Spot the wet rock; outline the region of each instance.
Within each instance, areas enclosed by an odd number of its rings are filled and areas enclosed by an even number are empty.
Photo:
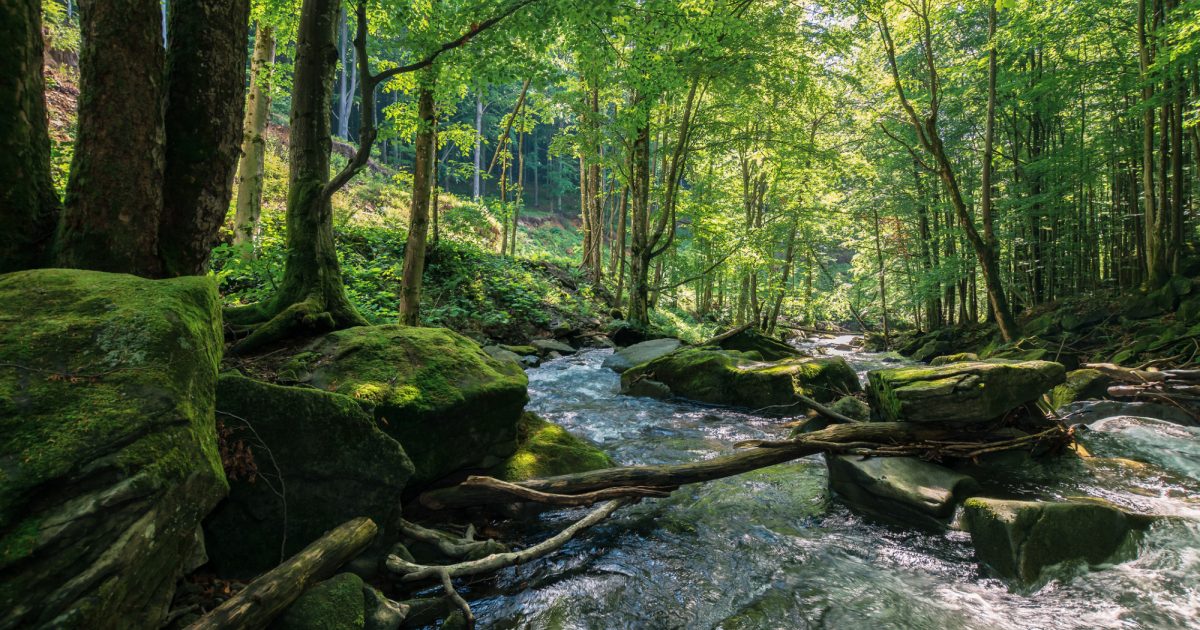
[[[499,346],[493,345],[483,346],[483,351],[493,358],[499,360],[514,361],[520,363],[522,359],[521,355]]]
[[[893,368],[868,372],[868,394],[872,407],[884,421],[968,423],[989,422],[1024,404],[1035,400],[1049,389],[1065,381],[1065,370],[1061,364],[1043,361],[1011,362],[1001,360],[950,364],[945,366]]]
[[[802,358],[766,363],[749,359],[745,354],[711,349],[686,348],[627,370],[622,375],[622,391],[628,392],[637,381],[648,378],[665,384],[674,396],[706,403],[772,411],[764,408],[777,407],[777,414],[796,401],[796,394],[801,394],[822,402],[830,402],[842,396],[861,391],[857,376],[841,357],[827,358]]]
[[[349,396],[373,414],[381,429],[400,443],[415,465],[414,485],[425,484],[462,468],[489,468],[515,452],[518,421],[527,400],[526,375],[517,363],[493,359],[471,340],[446,329],[383,325],[358,327],[331,333],[313,343],[281,369],[280,377]]]
[[[364,630],[397,630],[404,621],[409,611],[408,607],[403,604],[389,599],[378,590],[366,584],[363,588],[364,620]]]
[[[540,477],[547,477],[611,467],[615,465],[610,457],[590,442],[572,434],[559,425],[549,422],[530,412],[525,412],[519,424],[518,450],[504,462],[493,469],[489,474],[503,480],[514,482]]]
[[[1091,401],[1085,400],[1067,404],[1056,410],[1071,424],[1089,424],[1117,416],[1128,416],[1153,419],[1186,426],[1197,426],[1196,419],[1182,409],[1171,405],[1147,402],[1103,401]]]
[[[220,375],[217,391],[218,419],[226,429],[225,444],[243,443],[252,455],[255,471],[232,478],[230,496],[204,521],[211,564],[221,577],[250,578],[277,565],[338,525],[360,516],[370,517],[386,533],[399,515],[401,495],[415,468],[400,444],[379,428],[374,419],[352,398],[311,388],[287,387],[264,383],[230,373]]]
[[[213,403],[223,343],[219,295],[210,278],[192,277],[153,281],[128,275],[45,268],[0,276],[0,463],[0,628],[158,628],[166,615],[179,574],[194,558],[197,525],[228,490],[217,451]]]
[[[529,368],[535,368],[540,366],[542,362],[541,358],[534,354],[533,354],[520,357],[520,362],[522,366]]]
[[[307,590],[270,626],[271,630],[360,630],[365,627],[363,583],[361,578],[351,573],[342,573],[320,583]]]
[[[830,486],[846,503],[859,510],[881,519],[929,528],[944,528],[953,516],[957,503],[977,490],[978,486],[974,479],[939,465],[914,458],[902,457],[865,458],[857,456],[830,456],[826,455]]]
[[[930,362],[930,366],[940,366],[954,363],[980,361],[978,354],[966,352],[968,353],[960,353],[938,356],[933,358]]]
[[[1036,584],[1045,568],[1064,562],[1083,562],[1093,566],[1108,562],[1133,551],[1128,544],[1132,533],[1147,526],[1152,518],[1130,514],[1105,501],[1097,499],[1080,499],[1067,502],[1041,502],[1002,500],[976,497],[969,499],[964,504],[964,527],[971,535],[979,560],[1003,577],[1027,585]]]
[[[575,354],[576,350],[568,344],[552,339],[540,339],[531,341],[531,345],[537,350],[537,355],[546,356],[553,352],[563,356]]]
[[[634,344],[616,352],[604,360],[602,367],[610,369],[620,373],[637,365],[643,364],[669,354],[682,347],[682,343],[679,339],[664,338]]]
[[[534,355],[538,354],[538,349],[531,345],[512,345],[502,344],[498,346],[503,349],[518,355]]]
[[[765,335],[754,328],[750,328],[722,340],[717,344],[721,349],[749,353],[757,353],[762,360],[773,361],[803,356],[803,353],[796,348],[784,342]]]
[[[1107,397],[1107,389],[1114,381],[1112,377],[1098,370],[1092,369],[1080,369],[1067,373],[1065,382],[1055,387],[1050,394],[1051,405],[1053,409],[1058,410],[1071,403],[1082,400],[1102,399]]]
[[[662,336],[623,320],[615,320],[609,324],[607,331],[607,335],[615,344],[619,348],[627,347],[641,342],[662,337]]]

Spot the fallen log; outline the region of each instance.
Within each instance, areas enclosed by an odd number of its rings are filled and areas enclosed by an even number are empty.
[[[265,628],[310,586],[327,578],[369,545],[378,531],[376,524],[368,518],[357,518],[338,526],[274,569],[255,579],[244,589],[198,620],[188,626],[187,630],[220,630],[232,628],[255,630]]]
[[[732,476],[822,452],[876,456],[921,456],[936,459],[945,454],[965,456],[1005,443],[1012,444],[1012,436],[994,436],[986,430],[973,431],[933,424],[896,423],[878,422],[833,425],[824,429],[778,442],[747,443],[745,450],[701,461],[682,464],[620,467],[525,481],[511,485],[557,496],[593,494],[610,498],[617,496],[642,497],[649,491],[667,492],[685,484],[699,483]],[[513,503],[514,495],[509,489],[498,490],[494,483],[477,481],[425,492],[418,498],[421,504],[432,509],[450,509],[474,506]],[[1071,438],[1067,429],[1058,426],[1037,435],[1038,440],[1067,441]],[[1029,444],[1022,442],[1007,448],[1019,448]],[[531,495],[524,500],[539,502],[536,496]]]
[[[1156,371],[1142,370],[1134,368],[1128,368],[1109,363],[1085,363],[1082,367],[1097,370],[1121,382],[1135,384],[1161,382],[1167,379],[1167,373]]]
[[[735,336],[750,329],[756,325],[753,323],[747,323],[724,332],[713,337],[698,345],[702,347],[707,346],[718,345],[723,341]]]

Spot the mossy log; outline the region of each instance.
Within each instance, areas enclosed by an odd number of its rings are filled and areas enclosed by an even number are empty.
[[[1047,361],[985,361],[948,364],[937,367],[908,367],[873,371],[868,374],[869,383],[868,394],[872,404],[883,420],[895,422],[928,422],[965,424],[990,422],[1027,403],[1037,400],[1044,392],[1065,381],[1065,369],[1061,364]]]
[[[327,578],[371,543],[379,528],[368,518],[356,518],[334,529],[282,564],[251,582],[247,587],[215,609],[189,626],[187,630],[219,630],[229,628],[255,630],[266,627],[310,586]]]
[[[879,422],[834,425],[821,430],[777,442],[757,441],[740,444],[746,450],[701,461],[672,465],[649,465],[611,468],[509,484],[478,478],[458,485],[424,492],[419,498],[421,505],[436,510],[511,503],[520,500],[558,504],[577,504],[622,496],[643,497],[672,490],[680,486],[728,477],[822,452],[879,456],[951,456],[969,458],[998,450],[1027,447],[1036,442],[1069,439],[1067,430],[1056,427],[1042,433],[1017,439],[984,432],[975,432],[933,424]],[[521,495],[513,491],[514,486],[550,496],[541,498],[532,492]],[[574,497],[578,502],[563,498]]]

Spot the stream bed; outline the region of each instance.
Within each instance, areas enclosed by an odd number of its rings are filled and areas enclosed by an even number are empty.
[[[1035,590],[1016,593],[978,567],[968,534],[955,531],[935,534],[881,524],[855,514],[829,496],[824,462],[820,455],[727,479],[682,488],[667,498],[627,507],[548,558],[502,572],[494,585],[467,595],[482,628],[836,628],[841,629],[934,628],[1200,628],[1200,429],[1116,414],[1092,424],[1091,447],[1098,456],[1125,457],[1157,465],[1169,474],[1099,482],[1080,473],[1036,481],[1045,496],[1090,495],[1176,517],[1157,522],[1141,541],[1137,558],[1097,571],[1065,571]],[[599,366],[610,350],[593,350],[549,362],[529,372],[530,410],[599,444],[621,465],[678,463],[716,456],[740,440],[786,436],[782,421],[684,403],[620,396],[618,375]],[[821,342],[814,350],[844,356],[858,372],[901,364],[899,357],[848,350],[848,337]],[[586,512],[579,509],[545,513],[537,523],[548,535]]]

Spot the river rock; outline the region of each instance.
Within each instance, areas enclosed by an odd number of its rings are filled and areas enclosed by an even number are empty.
[[[1040,502],[1003,500],[977,497],[969,499],[964,504],[964,527],[971,535],[978,559],[1001,576],[1028,585],[1038,581],[1044,568],[1064,562],[1085,562],[1092,566],[1111,561],[1125,549],[1132,533],[1145,527],[1152,521],[1152,517],[1130,514],[1103,500],[1083,498],[1066,502]]]
[[[803,353],[793,346],[763,334],[754,328],[748,328],[730,337],[723,339],[717,344],[721,349],[749,353],[757,353],[762,360],[773,361],[803,356]]]
[[[665,384],[674,396],[706,403],[756,409],[776,407],[781,414],[785,407],[795,402],[798,393],[822,402],[830,402],[844,395],[861,391],[856,374],[842,358],[798,358],[775,362],[756,361],[740,353],[704,348],[686,348],[627,370],[621,375],[622,391],[628,393],[636,380],[648,378]]]
[[[365,625],[365,610],[362,578],[350,573],[341,573],[306,590],[271,626],[271,630],[363,630]]]
[[[1055,387],[1050,394],[1051,405],[1053,409],[1058,410],[1071,403],[1082,400],[1103,399],[1107,397],[1107,389],[1115,381],[1112,377],[1098,370],[1086,368],[1072,371],[1066,374],[1065,382]]]
[[[224,444],[243,443],[252,455],[256,474],[232,475],[230,496],[206,519],[207,542],[212,568],[223,577],[249,578],[269,569],[344,522],[365,515],[379,525],[384,539],[399,515],[401,495],[415,468],[399,443],[380,430],[372,416],[350,397],[309,388],[272,385],[229,373],[219,377],[217,393],[218,421],[225,427]],[[286,491],[286,504],[279,495]]]
[[[513,361],[520,364],[524,361],[522,356],[503,347],[494,345],[483,346],[483,351],[494,359],[505,361]]]
[[[568,356],[576,353],[576,349],[566,343],[552,339],[538,339],[530,342],[540,356],[547,357],[552,356],[552,352],[562,356]]]
[[[0,474],[0,628],[157,628],[162,624],[179,575],[194,555],[199,521],[228,491],[216,444],[213,403],[222,342],[220,301],[214,283],[203,276],[154,281],[128,275],[48,268],[0,275]]]
[[[868,393],[872,406],[884,421],[968,423],[989,422],[1024,404],[1035,400],[1052,387],[1065,381],[1065,370],[1061,364],[1044,361],[983,361],[951,364],[937,367],[908,367],[879,370],[868,373],[869,386]]]
[[[976,353],[960,353],[938,356],[933,358],[930,362],[930,366],[940,366],[954,363],[979,361],[980,359]]]
[[[664,338],[638,343],[617,351],[605,359],[601,366],[620,373],[637,365],[648,362],[671,353],[683,346],[679,339]]]
[[[549,422],[530,412],[525,412],[519,424],[518,449],[514,454],[490,471],[490,475],[506,481],[515,482],[538,477],[547,477],[611,467],[615,465],[609,456],[587,440],[573,435],[559,425]]]
[[[879,457],[867,458],[845,455],[826,455],[830,486],[846,503],[859,510],[887,521],[904,523],[929,528],[944,528],[953,516],[957,503],[978,490],[978,484],[970,477],[933,463],[910,457]]]
[[[368,585],[363,587],[364,611],[364,630],[398,630],[408,614],[409,610],[408,606],[390,599],[377,589]]]
[[[352,397],[373,414],[381,429],[400,443],[415,465],[414,484],[424,485],[462,468],[487,468],[497,464],[516,450],[517,424],[527,399],[527,377],[519,365],[510,361],[499,361],[487,355],[475,342],[447,329],[385,325],[357,327],[331,333],[313,343],[279,370],[279,377]]]

